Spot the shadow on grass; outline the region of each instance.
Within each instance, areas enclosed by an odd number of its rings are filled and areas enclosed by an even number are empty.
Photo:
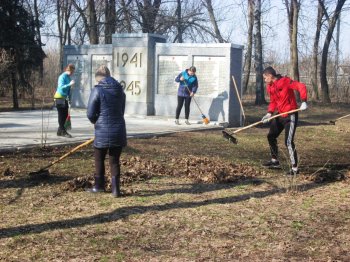
[[[61,183],[72,179],[73,178],[69,176],[55,175],[50,174],[52,175],[46,176],[42,176],[38,175],[37,177],[30,176],[12,180],[0,180],[0,189],[11,188],[24,188],[35,187],[41,185],[49,185]]]
[[[233,187],[245,186],[250,185],[254,185],[256,186],[266,182],[265,181],[260,179],[246,179],[245,181],[233,183],[229,183],[207,184],[202,184],[198,183],[190,184],[183,184],[181,188],[177,188],[160,190],[155,191],[151,190],[144,190],[140,196],[156,196],[168,194],[200,194],[208,192],[216,191],[224,189],[229,189]],[[170,185],[179,186],[179,184],[167,184]]]
[[[107,223],[127,218],[131,215],[140,214],[144,214],[150,212],[159,212],[171,210],[194,208],[216,204],[226,204],[239,202],[248,200],[251,198],[261,199],[275,194],[286,193],[288,189],[284,188],[273,188],[273,189],[235,196],[225,197],[213,199],[208,199],[196,202],[178,202],[154,205],[152,206],[136,206],[122,207],[110,212],[102,213],[87,217],[77,218],[58,221],[54,221],[45,223],[26,225],[18,226],[0,229],[0,238],[5,238],[28,234],[41,233],[47,231],[59,229],[65,229],[77,227],[82,227],[87,225]],[[322,184],[312,183],[300,186],[299,191],[306,191],[326,185],[327,183]]]

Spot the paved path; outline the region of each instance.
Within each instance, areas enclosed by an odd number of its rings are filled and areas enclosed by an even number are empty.
[[[93,125],[86,119],[86,110],[80,109],[71,109],[72,125],[72,130],[70,132],[74,138],[57,137],[56,133],[58,125],[57,120],[57,109],[43,111],[39,110],[27,111],[5,112],[0,112],[0,152],[9,151],[25,148],[43,145],[51,145],[75,143],[84,141],[93,137],[94,132]],[[222,128],[216,122],[212,122],[208,125],[203,125],[201,120],[190,120],[192,126],[185,125],[182,119],[182,125],[178,126],[174,124],[174,120],[166,117],[150,116],[125,116],[128,137],[139,137],[154,136],[186,131],[214,129],[218,129]]]

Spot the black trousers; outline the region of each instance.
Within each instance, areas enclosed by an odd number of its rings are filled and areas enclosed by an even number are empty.
[[[191,97],[186,97],[178,96],[178,102],[176,110],[176,119],[179,119],[180,114],[184,103],[185,103],[185,118],[187,119],[189,118],[190,110]]]
[[[64,126],[66,119],[68,115],[68,111],[69,107],[68,102],[69,101],[65,100],[65,104],[56,104],[57,112],[58,110],[58,119],[59,129],[63,130],[65,129]]]
[[[95,176],[99,177],[104,179],[105,171],[105,165],[104,163],[107,152],[108,152],[109,156],[109,164],[111,172],[111,175],[114,176],[119,177],[120,175],[120,158],[122,151],[122,147],[114,147],[112,148],[94,148],[95,166]]]
[[[288,117],[279,117],[272,120],[267,138],[270,146],[271,154],[272,158],[278,159],[278,148],[277,139],[281,132],[285,129],[285,144],[288,150],[292,166],[297,168],[298,162],[297,153],[294,142],[294,137],[296,130],[298,122],[298,113],[294,113],[289,115]]]

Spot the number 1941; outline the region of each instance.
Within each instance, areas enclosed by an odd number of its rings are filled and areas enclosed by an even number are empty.
[[[118,51],[117,56],[117,67],[121,66],[126,68],[127,64],[133,65],[134,63],[135,67],[140,67],[141,69],[142,63],[142,53],[135,53],[131,56],[128,55],[128,53],[119,53]]]

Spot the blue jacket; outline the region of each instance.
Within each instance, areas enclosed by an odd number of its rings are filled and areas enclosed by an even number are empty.
[[[187,72],[187,68],[186,70],[182,72],[175,78],[175,82],[179,82],[178,92],[178,96],[184,97],[188,97],[190,96],[190,92],[188,90],[189,89],[191,92],[196,93],[196,92],[198,88],[198,80],[196,76],[197,75],[190,76]],[[183,76],[185,80],[184,81],[180,81],[180,77]],[[188,87],[188,89],[187,89],[186,84]]]
[[[95,124],[95,135],[94,146],[97,148],[109,148],[121,146],[123,147],[127,145],[126,128],[124,117],[126,95],[125,94],[123,88],[119,82],[112,77],[105,77],[92,89],[89,99],[87,111],[87,116],[91,123]]]
[[[71,79],[67,72],[65,72],[61,74],[58,79],[58,84],[55,96],[55,98],[67,98],[70,94],[71,87],[70,85]]]

